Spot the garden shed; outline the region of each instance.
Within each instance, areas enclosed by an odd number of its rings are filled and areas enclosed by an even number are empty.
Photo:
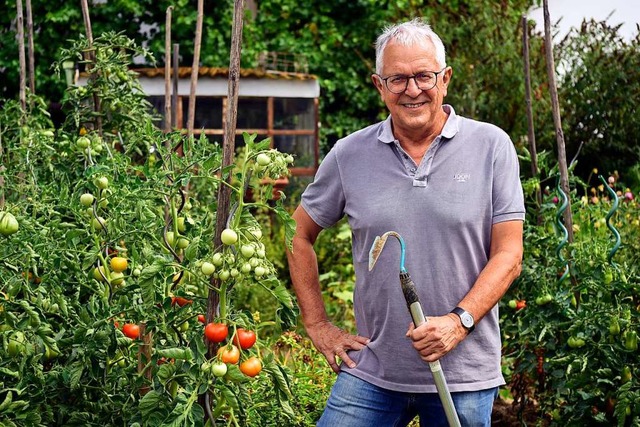
[[[241,69],[240,74],[236,138],[236,147],[243,146],[242,133],[257,134],[259,139],[270,138],[272,147],[295,156],[295,167],[291,168],[292,175],[314,175],[319,161],[319,99],[320,89],[317,77],[311,74],[287,71],[277,71],[257,69]],[[194,135],[199,136],[202,132],[212,141],[221,143],[224,133],[224,119],[227,106],[228,80],[228,68],[200,67],[197,87]],[[165,96],[164,70],[160,68],[144,68],[135,70],[138,74],[141,85],[154,107],[160,112],[164,112]],[[191,67],[179,67],[178,74],[176,117],[176,128],[187,128],[191,71]],[[162,121],[158,126],[165,127]]]

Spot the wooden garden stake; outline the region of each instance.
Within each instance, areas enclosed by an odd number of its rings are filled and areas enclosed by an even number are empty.
[[[31,94],[35,94],[35,70],[34,47],[34,43],[33,24],[32,13],[31,0],[26,0],[25,4],[26,6],[26,19],[27,29],[28,51],[28,59],[29,87]]]
[[[543,7],[545,34],[545,49],[547,70],[551,99],[553,119],[554,123],[558,152],[558,157],[560,176],[560,184],[568,199],[568,204],[564,214],[564,220],[568,233],[568,242],[573,242],[573,232],[571,206],[570,192],[564,135],[562,129],[556,81],[555,76],[555,67],[553,53],[553,44],[550,26],[550,19],[548,5],[548,0],[543,0]]]
[[[198,78],[200,55],[202,34],[203,18],[203,6],[204,0],[198,0],[198,4],[194,50],[193,63],[191,72],[190,89],[189,103],[188,122],[187,126],[189,138],[193,135],[193,130],[195,118],[196,98],[196,90]]]
[[[172,130],[177,127],[178,106],[178,83],[179,75],[178,77],[179,69],[179,44],[173,44],[173,78],[172,76],[173,91],[171,99],[171,108],[173,112],[171,123]]]
[[[96,56],[93,47],[93,40],[88,1],[86,0],[81,0],[81,5],[86,35],[88,43],[88,50],[85,57],[90,61],[86,69],[89,70],[91,66],[95,61]],[[102,121],[99,113],[100,111],[100,99],[97,93],[93,92],[94,111],[96,114],[96,127],[100,136],[102,137]],[[88,79],[93,79],[90,75]]]
[[[139,391],[141,396],[144,396],[150,389],[149,383],[150,385],[152,382],[152,376],[153,370],[147,366],[151,360],[152,348],[152,332],[146,333],[146,322],[140,322],[139,325],[141,338],[142,342],[139,346],[138,351],[138,373],[144,373],[144,377],[147,379],[148,383],[142,386]]]
[[[528,121],[528,142],[531,159],[531,172],[533,177],[537,177],[539,175],[539,171],[537,159],[537,154],[533,116],[532,110],[531,91],[530,61],[529,50],[529,37],[528,20],[526,16],[522,16],[523,44],[524,78],[525,76],[525,94],[526,110]],[[536,190],[536,198],[538,209],[542,204],[542,199],[541,190],[538,186]],[[538,224],[542,223],[542,217],[538,214]]]
[[[232,164],[235,147],[235,136],[237,115],[238,93],[238,88],[240,73],[240,62],[244,7],[243,0],[234,0],[234,14],[231,43],[227,104],[225,116],[222,171]],[[220,185],[218,193],[218,199],[214,247],[222,246],[221,233],[226,227],[229,216],[231,189],[229,185]],[[216,290],[221,288],[219,280],[212,278],[212,284],[215,289],[211,289],[208,295],[207,322],[211,322],[219,310],[219,296]],[[208,343],[208,358],[214,357],[216,352],[216,343]],[[231,179],[230,174],[226,177],[222,177],[229,184]]]
[[[24,21],[22,0],[16,0],[17,12],[17,27],[18,37],[19,59],[20,74],[19,79],[19,95],[21,107],[23,114],[26,112],[26,64],[24,40]],[[24,116],[21,119],[21,124],[24,124]]]
[[[169,6],[166,11],[165,40],[165,98],[164,113],[165,111],[164,128],[165,132],[170,132],[172,123],[171,94],[170,80],[171,68],[171,34],[172,14],[173,6]]]

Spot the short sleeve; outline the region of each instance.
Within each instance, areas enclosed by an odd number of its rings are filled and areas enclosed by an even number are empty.
[[[520,172],[517,154],[513,145],[509,138],[505,135],[507,140],[497,152],[494,162],[493,187],[492,195],[493,209],[493,213],[492,224],[513,220],[524,220],[525,216],[524,197],[519,174]]]
[[[329,228],[339,221],[344,216],[345,200],[345,196],[341,178],[337,152],[339,142],[327,155],[321,163],[312,183],[306,188],[302,196],[301,205],[313,220],[317,224],[323,228]]]

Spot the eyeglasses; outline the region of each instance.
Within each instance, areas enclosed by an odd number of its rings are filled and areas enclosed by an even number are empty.
[[[406,91],[410,79],[413,79],[419,89],[424,91],[432,89],[437,83],[437,75],[445,71],[446,67],[437,72],[431,71],[426,71],[409,76],[403,75],[394,75],[384,78],[379,75],[378,76],[385,84],[385,85],[389,91],[395,94],[400,94]]]

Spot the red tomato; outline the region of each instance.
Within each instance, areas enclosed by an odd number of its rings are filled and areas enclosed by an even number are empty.
[[[515,308],[516,310],[520,310],[526,307],[526,300],[519,300],[516,302],[516,306]]]
[[[206,319],[204,315],[201,314],[197,316],[197,318],[199,322],[204,324],[206,323]]]
[[[172,306],[175,306],[176,304],[181,307],[182,307],[185,305],[190,304],[194,301],[181,297],[172,297]]]
[[[228,363],[235,364],[239,362],[240,356],[240,350],[234,345],[225,346],[220,348],[217,353],[218,356],[223,363]]]
[[[125,336],[130,337],[128,338],[134,339],[138,338],[140,333],[140,329],[138,325],[136,324],[135,324],[128,323],[123,326],[122,330]]]
[[[228,334],[228,325],[221,323],[210,323],[205,326],[205,330],[204,332],[205,336],[209,341],[214,342],[221,342],[225,340]]]
[[[260,373],[262,369],[262,365],[260,360],[257,357],[253,356],[248,359],[240,364],[240,369],[242,373],[250,377],[254,377]]]
[[[257,338],[255,332],[241,328],[238,328],[236,334],[234,341],[234,344],[245,350],[251,348],[255,343]]]

